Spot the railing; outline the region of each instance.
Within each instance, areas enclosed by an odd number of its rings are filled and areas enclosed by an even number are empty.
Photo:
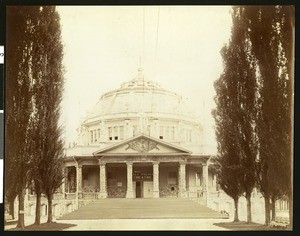
[[[83,199],[97,199],[98,193],[94,192],[95,193],[91,193],[83,192],[82,195]]]
[[[162,186],[159,188],[160,196],[163,197],[177,197],[178,195],[178,186],[176,185],[168,185],[166,186]]]
[[[64,198],[63,194],[62,193],[58,193],[53,195],[53,200],[59,200]]]
[[[66,199],[71,200],[72,200],[76,199],[76,195],[78,194],[74,193],[66,193]]]

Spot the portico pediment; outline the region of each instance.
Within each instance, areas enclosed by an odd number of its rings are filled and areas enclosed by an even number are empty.
[[[143,134],[137,136],[123,141],[95,152],[92,155],[97,156],[129,155],[127,156],[134,155],[152,155],[156,156],[163,155],[190,155],[191,153],[190,151],[166,142],[160,140]]]

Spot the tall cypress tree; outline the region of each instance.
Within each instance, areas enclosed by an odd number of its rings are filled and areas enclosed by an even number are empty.
[[[35,190],[37,194],[36,223],[40,223],[39,215],[40,198],[42,191],[46,194],[49,204],[49,213],[52,209],[52,196],[61,183],[62,179],[62,169],[63,143],[60,137],[61,131],[58,124],[63,87],[63,68],[62,64],[63,48],[61,41],[61,31],[59,21],[59,16],[54,7],[30,6],[32,7],[8,7],[7,16],[8,25],[7,42],[7,109],[7,128],[6,151],[7,165],[6,177],[7,193],[13,193],[14,189],[18,194],[19,200],[19,218],[18,227],[24,228],[24,189],[31,184],[31,179],[35,184]],[[51,216],[48,221],[52,222],[52,215]]]
[[[217,94],[215,99],[217,106],[215,113],[216,126],[218,145],[218,159],[220,171],[225,173],[219,175],[219,180],[222,188],[226,193],[226,189],[229,184],[240,188],[235,190],[241,194],[245,194],[247,201],[247,221],[252,222],[251,211],[251,194],[255,184],[255,170],[254,166],[257,150],[255,143],[254,127],[255,107],[255,93],[256,87],[255,68],[251,60],[251,44],[249,40],[246,27],[242,23],[243,19],[241,9],[237,7],[234,7],[232,13],[233,22],[231,39],[228,45],[224,47],[222,55],[224,63],[224,70],[219,80],[215,83],[215,87]],[[238,171],[233,169],[234,174],[225,170],[233,164],[229,160],[235,159],[235,165]],[[226,183],[226,187],[222,182],[224,177],[229,178],[230,182]],[[223,151],[231,150],[231,154],[226,158]],[[227,133],[231,133],[233,137],[230,137]],[[234,175],[230,177],[225,177],[228,175]]]
[[[31,58],[32,46],[31,29],[33,22],[31,21],[34,11],[34,7],[17,7],[11,6],[7,8],[7,60],[6,97],[6,183],[6,189],[10,191],[18,194],[19,205],[18,222],[17,227],[24,228],[24,201],[25,191],[29,178],[29,172],[31,164],[29,129],[29,122],[32,111],[31,97],[32,93],[32,79],[31,68],[32,56]]]
[[[244,8],[246,21],[252,46],[252,52],[257,64],[258,72],[258,84],[259,90],[258,103],[258,110],[256,122],[256,131],[258,139],[259,154],[256,167],[258,184],[260,190],[264,196],[265,200],[265,210],[266,216],[265,221],[266,225],[270,223],[270,197],[275,202],[276,198],[281,197],[285,192],[291,199],[292,195],[291,173],[292,167],[291,155],[292,115],[292,89],[291,85],[293,78],[290,69],[293,63],[292,52],[293,36],[292,32],[293,26],[293,7],[287,6],[250,6]]]
[[[217,95],[215,98],[216,108],[213,113],[216,123],[216,134],[218,146],[218,150],[216,162],[218,178],[218,183],[225,193],[234,199],[234,221],[239,221],[238,214],[238,201],[243,192],[243,189],[241,185],[241,180],[243,175],[241,159],[238,152],[237,143],[239,135],[239,130],[236,125],[238,118],[236,111],[238,104],[237,96],[231,96],[236,93],[237,89],[236,77],[234,76],[234,72],[236,69],[237,59],[234,55],[233,44],[229,46],[225,46],[222,51],[224,70],[220,78],[214,83]]]
[[[48,222],[52,222],[52,199],[53,195],[62,182],[62,171],[63,143],[60,137],[61,131],[58,124],[60,113],[60,103],[62,98],[63,84],[63,67],[62,63],[63,53],[63,47],[61,41],[60,19],[58,14],[53,6],[46,6],[44,7],[39,7],[38,20],[34,36],[34,64],[32,71],[34,80],[33,95],[32,99],[34,106],[31,122],[32,128],[32,134],[35,138],[32,146],[35,154],[34,160],[33,177],[35,189],[37,195],[36,210],[36,224],[40,224],[40,208],[41,194],[45,193],[48,200]]]

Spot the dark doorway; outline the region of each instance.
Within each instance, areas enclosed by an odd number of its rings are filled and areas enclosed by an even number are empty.
[[[141,183],[142,182],[138,181],[136,183],[136,198],[141,198],[142,197],[141,194]]]

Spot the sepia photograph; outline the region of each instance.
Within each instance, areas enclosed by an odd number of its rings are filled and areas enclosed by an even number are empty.
[[[4,231],[117,231],[154,231],[289,231],[293,230],[293,189],[294,91],[295,7],[291,5],[212,5],[174,6],[170,5],[108,6],[34,5],[30,6],[6,5],[6,48],[5,111],[4,220]]]

